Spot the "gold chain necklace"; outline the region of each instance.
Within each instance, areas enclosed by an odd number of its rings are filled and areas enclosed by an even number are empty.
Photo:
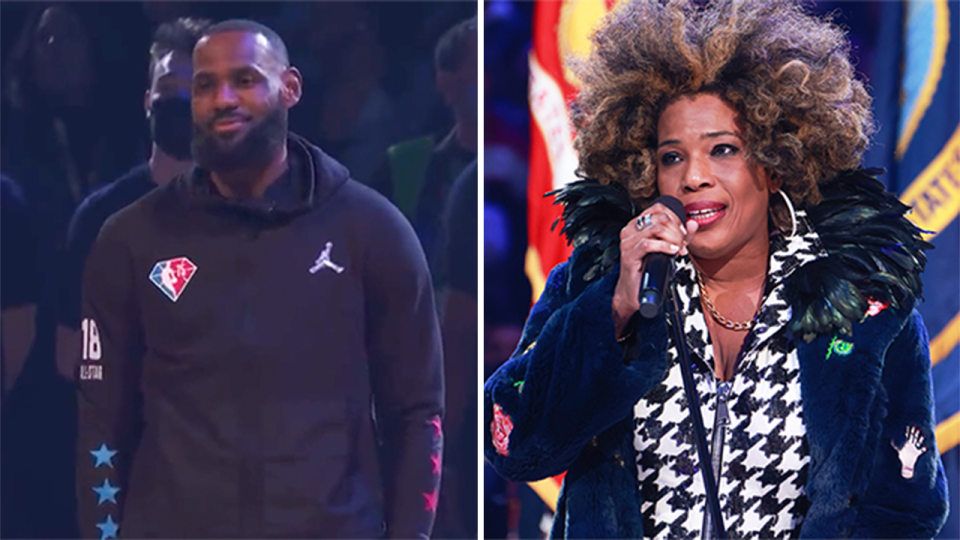
[[[756,320],[756,314],[751,320],[744,322],[737,322],[731,321],[724,317],[716,308],[708,295],[700,271],[695,269],[695,271],[702,299],[708,310],[716,321],[725,328],[737,331],[746,331],[751,329]]]

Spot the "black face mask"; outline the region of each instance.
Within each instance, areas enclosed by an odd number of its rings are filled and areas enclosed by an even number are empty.
[[[166,98],[157,100],[152,103],[150,119],[150,128],[152,140],[166,153],[177,160],[186,161],[191,159],[192,114],[190,101],[180,98]]]

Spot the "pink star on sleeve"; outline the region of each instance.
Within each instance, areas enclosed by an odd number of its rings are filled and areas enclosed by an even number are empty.
[[[434,430],[434,438],[437,439],[441,436],[442,430],[442,423],[438,414],[432,417],[430,423]]]
[[[442,457],[440,453],[435,453],[431,455],[432,473],[436,475],[440,473],[442,462]]]
[[[434,490],[433,492],[427,493],[422,493],[425,500],[425,509],[429,511],[436,511],[437,507],[438,497],[438,491]]]

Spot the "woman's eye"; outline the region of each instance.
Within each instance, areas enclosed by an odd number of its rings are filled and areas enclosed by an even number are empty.
[[[739,150],[738,148],[732,145],[726,144],[719,144],[712,149],[711,154],[713,156],[719,157],[726,156],[735,155]]]
[[[680,161],[680,157],[678,153],[674,152],[669,152],[662,155],[659,162],[663,165],[671,165],[676,163]]]

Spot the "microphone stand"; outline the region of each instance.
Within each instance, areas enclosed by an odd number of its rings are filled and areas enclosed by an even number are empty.
[[[671,321],[671,329],[677,348],[684,388],[693,425],[697,449],[707,501],[707,510],[711,515],[717,540],[727,540],[718,499],[718,492],[709,451],[707,446],[706,437],[700,407],[700,402],[693,379],[692,370],[683,329],[683,321],[678,302],[675,282],[671,282],[669,290],[669,299],[666,308]]]

